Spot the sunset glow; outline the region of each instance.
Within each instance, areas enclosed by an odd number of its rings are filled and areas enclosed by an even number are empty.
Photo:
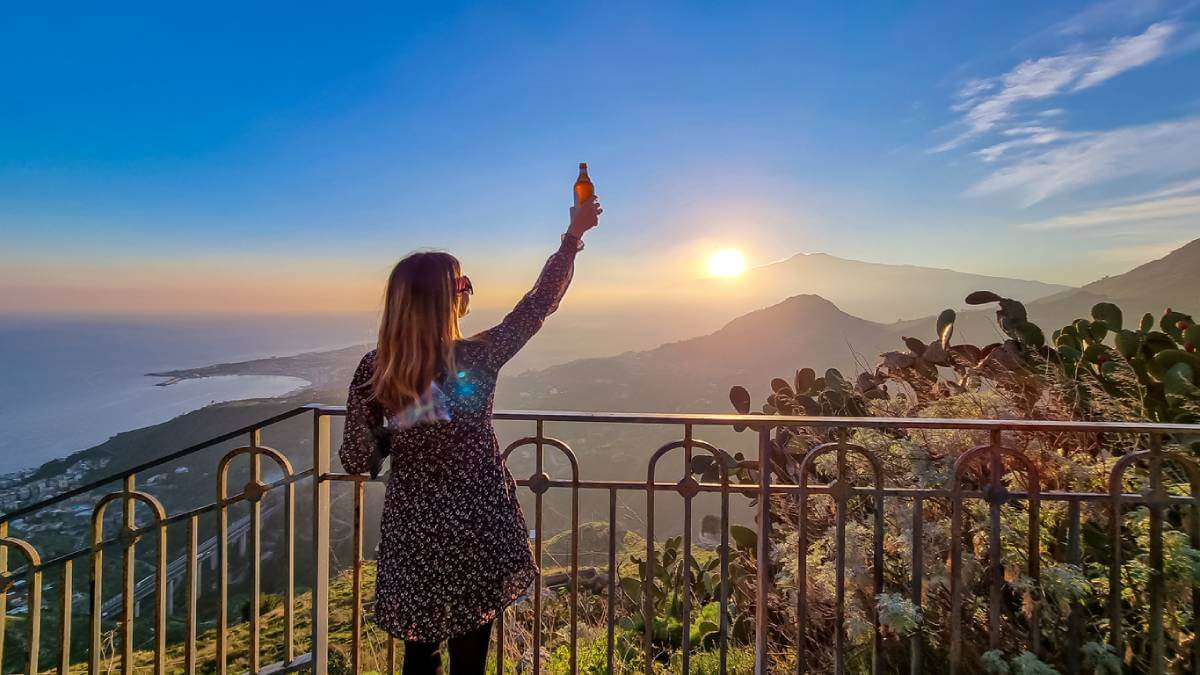
[[[738,277],[745,271],[745,259],[743,254],[735,249],[722,249],[713,252],[708,259],[708,271],[711,276],[718,277]]]

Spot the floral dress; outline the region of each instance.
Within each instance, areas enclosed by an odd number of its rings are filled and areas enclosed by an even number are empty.
[[[516,493],[516,483],[503,463],[491,416],[498,371],[538,331],[546,317],[556,309],[572,277],[577,240],[565,237],[562,246],[549,258],[535,286],[497,326],[455,344],[455,371],[439,382],[451,419],[407,427],[390,434],[391,474],[386,489],[377,564],[375,622],[393,636],[409,641],[436,642],[470,632],[495,618],[500,611],[525,592],[539,572],[529,547],[525,520]],[[339,457],[345,471],[359,474],[371,470],[374,433],[391,413],[370,402],[368,382],[374,369],[375,351],[364,355],[349,388],[347,419]]]

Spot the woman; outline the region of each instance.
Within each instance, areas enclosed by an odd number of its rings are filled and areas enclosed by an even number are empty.
[[[439,673],[439,644],[448,639],[453,675],[483,674],[494,617],[526,590],[539,572],[528,545],[526,524],[516,494],[516,484],[503,463],[491,418],[497,373],[537,331],[557,306],[571,280],[574,260],[585,232],[597,225],[601,210],[595,198],[571,210],[571,223],[533,288],[498,325],[464,340],[457,321],[468,312],[472,286],[454,257],[442,252],[414,253],[399,262],[390,275],[376,349],[364,356],[350,384],[345,432],[339,455],[344,470],[355,473],[377,471],[381,454],[391,454],[391,476],[386,489],[377,571],[375,621],[390,634],[405,641],[404,674]]]

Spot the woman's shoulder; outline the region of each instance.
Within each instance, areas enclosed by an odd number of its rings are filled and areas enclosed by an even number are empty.
[[[456,362],[472,364],[477,364],[486,360],[489,344],[487,333],[485,332],[456,340],[454,354]]]
[[[456,356],[482,348],[486,340],[486,331],[457,339],[454,343],[455,353]]]
[[[354,383],[360,384],[368,380],[373,375],[376,358],[376,350],[372,349],[361,358],[353,378]]]

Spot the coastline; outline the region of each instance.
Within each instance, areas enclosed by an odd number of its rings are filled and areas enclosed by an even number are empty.
[[[322,390],[345,387],[348,368],[351,373],[362,355],[372,347],[364,343],[331,350],[311,351],[285,356],[275,356],[243,361],[218,363],[194,368],[177,369],[147,373],[148,377],[165,378],[163,382],[155,383],[161,387],[174,386],[189,380],[229,376],[259,376],[296,378],[308,382],[308,387]]]
[[[287,357],[318,350],[336,349],[365,342],[369,316],[238,316],[232,315],[170,316],[112,315],[29,316],[0,314],[0,371],[4,372],[0,392],[0,475],[37,468],[102,444],[119,434],[168,422],[190,412],[221,402],[288,397],[322,385],[323,379],[292,370],[195,373],[187,378],[147,377],[146,373],[225,362]],[[200,379],[200,375],[248,375],[244,378]]]
[[[102,457],[109,466],[105,473],[145,452],[160,454],[181,443],[184,438],[191,435],[192,420],[201,417],[209,420],[205,433],[211,437],[227,427],[237,427],[234,417],[240,418],[247,410],[262,407],[276,407],[282,404],[302,404],[317,400],[342,400],[347,382],[362,355],[369,349],[369,345],[354,345],[337,349],[214,364],[192,368],[145,373],[145,377],[162,379],[143,389],[152,394],[166,390],[172,393],[175,400],[187,400],[193,386],[204,396],[191,396],[193,405],[175,407],[170,414],[156,415],[151,408],[144,418],[109,432],[105,439],[97,439],[27,466],[13,467],[0,474],[0,482],[21,475],[36,479],[47,477],[91,459],[91,466],[102,466],[94,459]],[[186,427],[188,433],[169,433],[170,443],[165,447],[128,447],[134,439]],[[203,388],[214,383],[226,383],[229,395],[210,398],[212,392]],[[76,472],[79,480],[92,480],[100,476],[90,471]],[[247,390],[244,386],[247,382],[250,378],[260,388]],[[278,386],[265,393],[260,386],[264,383]],[[211,422],[231,418],[230,424]]]
[[[0,483],[31,472],[38,475],[46,466],[56,465],[109,443],[120,436],[143,429],[171,423],[197,411],[218,406],[256,401],[277,401],[300,396],[314,387],[313,381],[293,375],[273,374],[227,373],[186,378],[171,378],[114,394],[110,407],[120,406],[129,413],[119,419],[110,414],[96,414],[95,424],[86,424],[71,433],[61,432],[55,437],[56,443],[32,447],[27,441],[23,444],[25,456],[31,459],[32,463],[12,465],[0,473]]]

